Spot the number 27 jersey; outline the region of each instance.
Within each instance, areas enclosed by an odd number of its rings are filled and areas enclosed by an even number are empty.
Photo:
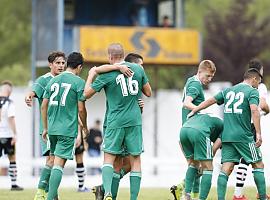
[[[253,134],[251,128],[251,114],[250,105],[252,104],[259,105],[259,95],[258,90],[245,83],[240,83],[230,88],[228,88],[223,91],[218,93],[215,98],[218,104],[224,104],[224,127],[222,135],[222,142],[253,142]]]
[[[85,97],[83,95],[85,81],[71,72],[65,71],[59,75],[50,80],[50,81],[46,87],[46,91],[43,98],[49,99],[48,112],[48,135],[62,135],[70,137],[76,137],[78,130],[78,101],[85,101]]]

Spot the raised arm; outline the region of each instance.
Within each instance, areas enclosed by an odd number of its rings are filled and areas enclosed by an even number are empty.
[[[128,66],[124,65],[115,65],[117,64],[113,65],[105,64],[106,65],[102,65],[98,67],[96,67],[96,73],[99,74],[108,72],[113,71],[119,71],[123,74],[128,77],[131,77],[133,74],[133,72]]]
[[[92,84],[94,80],[97,75],[96,71],[96,67],[94,67],[89,70],[89,71],[87,80],[85,86],[84,93],[83,93],[86,99],[88,99],[92,97],[96,92],[91,86],[91,84]]]

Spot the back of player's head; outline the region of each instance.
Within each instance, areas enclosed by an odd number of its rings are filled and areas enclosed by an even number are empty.
[[[244,74],[243,79],[246,80],[251,79],[255,77],[257,79],[263,78],[262,77],[262,75],[261,75],[259,70],[255,68],[251,68],[247,70]]]
[[[109,45],[108,50],[108,54],[113,58],[117,58],[119,59],[124,58],[124,51],[123,46],[119,43],[113,43]]]
[[[67,62],[67,67],[74,69],[78,67],[78,66],[83,64],[84,60],[82,54],[78,52],[72,52],[72,53],[68,55]]]
[[[129,53],[125,58],[124,60],[127,62],[133,63],[137,63],[138,65],[142,60],[143,62],[143,57],[141,55],[134,53]]]
[[[65,60],[65,54],[62,52],[58,51],[54,51],[50,53],[48,57],[48,61],[49,63],[53,63],[54,62],[56,58],[61,57],[63,57]]]
[[[263,67],[263,66],[260,60],[257,59],[253,59],[249,61],[248,66],[249,70],[251,68],[257,69],[259,72]]]
[[[12,89],[13,85],[11,81],[7,80],[3,81],[2,80],[0,87],[0,91],[6,93],[10,94],[12,91]]]
[[[204,60],[200,62],[198,69],[198,71],[207,71],[205,70],[212,72],[210,73],[214,73],[216,72],[216,68],[214,63],[210,60]]]

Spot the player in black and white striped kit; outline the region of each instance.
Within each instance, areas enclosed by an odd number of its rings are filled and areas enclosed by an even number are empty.
[[[11,190],[14,191],[23,190],[23,188],[17,185],[17,169],[15,151],[15,146],[17,138],[17,135],[15,121],[15,109],[13,101],[9,99],[10,94],[11,96],[12,88],[12,83],[8,81],[5,81],[1,83],[0,88],[0,158],[3,154],[7,154],[10,163],[9,166],[8,173],[11,179]]]

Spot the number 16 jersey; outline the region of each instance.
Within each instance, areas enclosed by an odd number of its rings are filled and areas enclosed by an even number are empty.
[[[113,129],[133,126],[142,125],[141,112],[138,103],[138,96],[139,98],[141,93],[142,87],[149,81],[142,67],[138,65],[133,63],[124,62],[119,64],[124,64],[128,66],[134,73],[132,77],[126,77],[118,71],[113,71],[99,75],[96,79],[91,86],[97,93],[103,88],[104,88],[108,106],[107,116],[106,129]]]
[[[222,135],[222,142],[250,142],[254,141],[253,138],[253,134],[251,128],[251,114],[250,105],[252,104],[259,105],[259,95],[258,90],[249,85],[245,83],[240,83],[230,88],[228,88],[219,93],[214,97],[219,105],[224,103],[224,127]]]
[[[84,87],[86,82],[78,76],[70,72],[66,71],[50,80],[46,87],[46,91],[43,98],[49,99],[48,112],[47,110],[48,118],[48,135],[62,135],[70,137],[76,137],[78,132],[78,101],[85,101],[85,97],[83,95]]]

